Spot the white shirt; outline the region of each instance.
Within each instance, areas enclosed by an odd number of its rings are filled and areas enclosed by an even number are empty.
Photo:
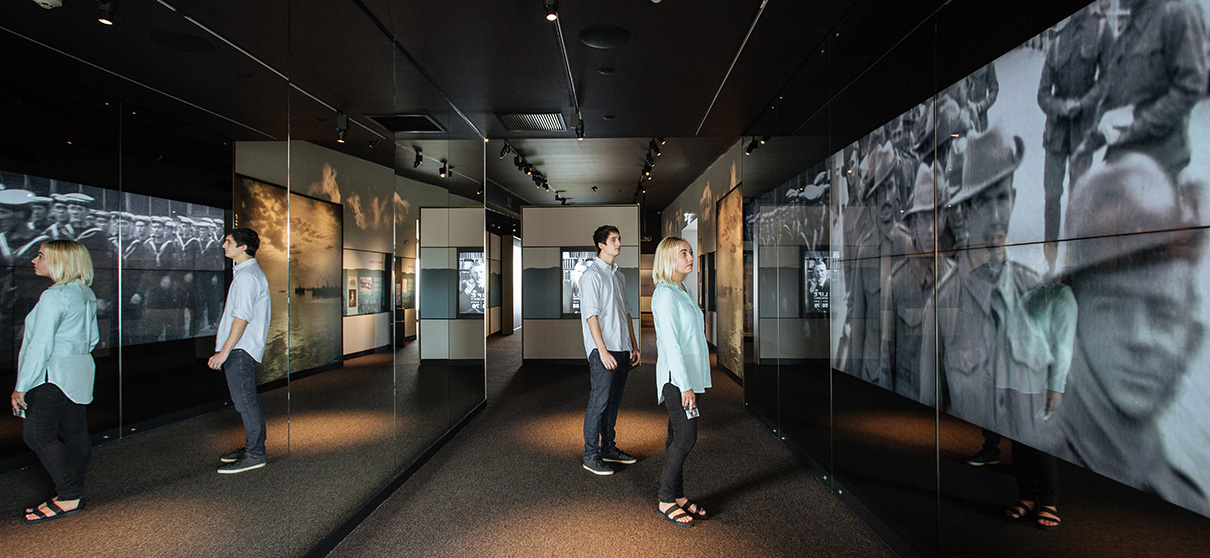
[[[18,375],[15,391],[24,392],[47,382],[57,385],[70,400],[78,404],[87,404],[92,401],[95,376],[95,363],[90,353],[99,342],[99,332],[96,314],[96,297],[92,290],[80,281],[51,287],[42,293],[38,302],[25,319],[23,340],[19,356]]]
[[[248,353],[256,362],[262,362],[269,328],[270,314],[270,300],[267,278],[254,257],[234,266],[233,280],[227,296],[217,333],[215,352],[221,351],[230,334],[234,318],[241,318],[249,323],[233,349],[241,349]]]
[[[630,337],[630,329],[627,316],[632,313],[626,297],[625,279],[617,264],[607,264],[598,257],[594,257],[593,264],[586,269],[579,279],[581,310],[581,322],[586,352],[589,356],[597,348],[587,321],[591,316],[597,316],[603,340],[607,350],[619,352],[633,352]]]

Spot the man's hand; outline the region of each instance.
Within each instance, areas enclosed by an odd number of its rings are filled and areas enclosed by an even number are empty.
[[[598,348],[598,353],[601,361],[605,368],[609,370],[613,370],[617,368],[617,361],[609,351],[600,351]]]
[[[636,349],[631,352],[631,359],[630,363],[632,367],[638,365],[640,360],[640,351]]]
[[[216,370],[220,370],[222,366],[228,358],[229,353],[221,351],[214,354],[208,361],[209,368]]]

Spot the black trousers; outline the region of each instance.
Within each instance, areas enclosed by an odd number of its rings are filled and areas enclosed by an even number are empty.
[[[1033,448],[1014,440],[1012,445],[1014,465],[1016,469],[1018,485],[1018,497],[1022,500],[1034,501],[1040,506],[1058,506],[1058,459],[1050,454]]]
[[[688,455],[696,443],[697,435],[698,419],[688,419],[681,403],[681,390],[671,383],[667,383],[661,388],[669,415],[668,432],[666,441],[664,470],[658,496],[660,502],[668,503],[684,497],[683,478],[683,465]],[[697,394],[698,402],[702,394]]]
[[[54,482],[59,500],[75,500],[83,497],[83,484],[92,446],[86,422],[85,406],[71,401],[58,386],[51,383],[45,383],[31,389],[25,396],[27,407],[23,435],[25,443],[34,451]]]

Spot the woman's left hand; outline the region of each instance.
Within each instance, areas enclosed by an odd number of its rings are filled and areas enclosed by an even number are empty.
[[[11,397],[11,403],[13,411],[15,414],[27,408],[27,405],[24,399],[25,392],[13,391]]]

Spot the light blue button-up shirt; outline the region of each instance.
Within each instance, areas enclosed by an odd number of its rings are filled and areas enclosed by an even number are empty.
[[[99,332],[96,314],[96,297],[92,290],[79,281],[51,287],[44,291],[34,309],[26,316],[22,346],[19,354],[18,375],[15,391],[26,392],[47,382],[57,385],[70,400],[78,404],[87,404],[92,401],[95,376],[95,363],[90,353],[99,342]]]
[[[627,300],[625,279],[617,264],[607,264],[598,257],[594,257],[593,263],[581,276],[578,283],[581,297],[581,322],[586,354],[590,355],[597,348],[587,321],[592,316],[597,316],[603,340],[608,351],[633,352],[628,321],[631,310]]]
[[[664,399],[662,391],[664,384],[670,382],[683,392],[691,389],[696,393],[704,393],[705,389],[711,387],[710,358],[705,338],[703,313],[689,294],[675,285],[661,282],[656,284],[651,303],[656,335],[657,359],[655,378],[658,402],[663,403]]]
[[[257,363],[262,362],[270,324],[270,295],[266,276],[254,257],[234,266],[232,282],[226,300],[217,331],[215,352],[221,351],[230,334],[234,319],[239,318],[248,322],[247,327],[233,349],[241,349],[248,353]]]

